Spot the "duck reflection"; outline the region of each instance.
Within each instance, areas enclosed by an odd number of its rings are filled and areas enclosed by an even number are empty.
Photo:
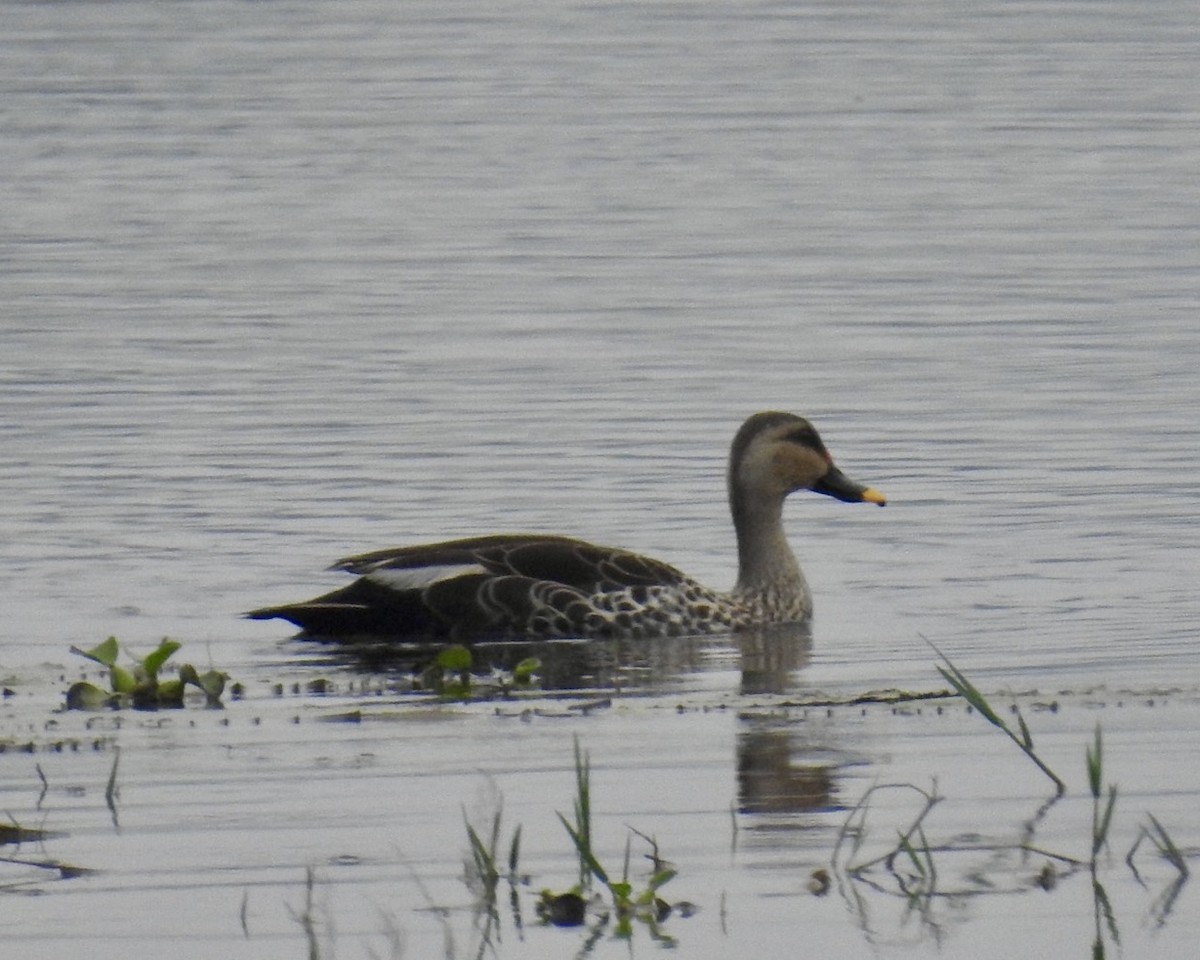
[[[744,694],[775,694],[788,692],[795,687],[795,675],[810,661],[812,646],[811,621],[761,626],[741,630],[734,636],[740,652],[741,668],[740,692]]]
[[[700,685],[704,675],[738,671],[740,693],[784,693],[795,687],[795,675],[810,659],[812,640],[811,627],[806,623],[758,627],[727,635],[642,639],[515,641],[476,644],[471,647],[473,673],[512,672],[522,661],[532,657],[541,662],[537,672],[540,689],[547,692],[635,690],[648,693],[685,690]],[[441,647],[428,645],[343,644],[332,650],[327,662],[368,672],[416,675],[435,660]]]
[[[796,725],[772,728],[755,721],[746,721],[749,725],[739,733],[737,743],[738,811],[744,814],[790,814],[826,810],[833,806],[834,780],[835,767],[826,756],[823,760],[804,760],[805,754],[813,755],[815,751],[799,739]]]

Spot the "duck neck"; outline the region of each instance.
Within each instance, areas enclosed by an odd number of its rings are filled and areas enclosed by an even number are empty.
[[[807,604],[808,589],[798,563],[786,538],[782,520],[783,498],[753,498],[742,495],[741,491],[731,484],[730,497],[738,547],[739,573],[734,593],[744,597],[757,596],[771,596],[775,601],[793,599],[803,605]]]

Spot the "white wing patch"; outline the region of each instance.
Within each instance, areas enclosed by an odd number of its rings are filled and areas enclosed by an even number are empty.
[[[482,565],[465,563],[424,566],[405,568],[377,568],[364,576],[368,580],[397,591],[414,590],[422,590],[435,583],[467,575],[488,573]]]

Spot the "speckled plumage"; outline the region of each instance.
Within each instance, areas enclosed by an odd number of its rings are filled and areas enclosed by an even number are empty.
[[[742,425],[732,445],[728,473],[730,504],[738,537],[739,579],[733,591],[724,594],[704,586],[668,564],[635,553],[560,536],[504,534],[377,551],[342,559],[331,568],[358,575],[352,584],[307,602],[262,608],[246,615],[254,619],[283,618],[295,624],[308,636],[325,639],[448,640],[463,642],[485,639],[546,638],[664,637],[726,632],[750,625],[803,621],[811,612],[810,591],[782,532],[782,502],[793,490],[807,488],[847,501],[886,502],[880,493],[850,482],[835,466],[810,423],[791,414],[769,412],[754,415]]]

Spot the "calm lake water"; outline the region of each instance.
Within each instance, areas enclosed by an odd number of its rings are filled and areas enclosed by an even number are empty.
[[[636,780],[609,818],[659,835],[702,913],[672,930],[690,956],[786,956],[801,921],[838,957],[890,948],[989,957],[1032,951],[1070,915],[1085,954],[1093,914],[1048,898],[1017,931],[1004,906],[950,924],[949,947],[926,929],[806,917],[794,904],[856,797],[874,780],[926,776],[921,756],[943,758],[942,792],[1037,809],[1038,774],[977,718],[838,714],[815,734],[789,713],[771,742],[771,723],[736,716],[788,698],[939,687],[929,637],[987,690],[1070,692],[1079,710],[1038,718],[1077,775],[1097,718],[1148,794],[1131,805],[1162,811],[1181,846],[1199,843],[1193,697],[1200,683],[1197,505],[1200,438],[1200,24],[1194,3],[730,2],[595,3],[151,2],[6,4],[0,65],[3,342],[0,355],[0,667],[10,688],[6,737],[86,736],[83,718],[55,716],[72,645],[90,646],[112,633],[141,651],[170,634],[194,661],[226,669],[252,691],[225,719],[173,717],[168,734],[131,720],[88,756],[4,755],[12,815],[37,822],[38,761],[60,797],[45,827],[70,833],[50,854],[102,870],[10,906],[4,928],[31,956],[156,956],[179,934],[218,944],[209,956],[304,956],[304,933],[283,908],[303,901],[303,867],[314,862],[344,926],[337,956],[354,956],[386,912],[407,932],[410,957],[443,950],[411,879],[425,868],[458,891],[461,804],[492,774],[528,835],[538,882],[571,882],[554,809],[570,809],[572,735],[588,742],[610,798]],[[746,414],[775,407],[811,416],[846,473],[889,494],[885,512],[797,495],[786,517],[818,607],[811,654],[774,699],[750,700],[729,647],[685,651],[643,683],[647,696],[601,717],[523,725],[482,706],[443,713],[388,697],[389,708],[438,723],[292,724],[292,713],[343,708],[270,696],[270,684],[330,675],[287,643],[280,624],[239,620],[241,610],[311,595],[341,582],[322,569],[338,556],[391,544],[501,530],[549,530],[648,551],[722,587],[735,576],[722,469],[730,438]],[[815,809],[786,813],[794,843],[745,845],[776,822],[737,785],[737,770],[779,753],[829,756]],[[1128,955],[1192,956],[1200,908],[1185,894],[1165,925],[1127,924]],[[580,941],[531,926],[530,941],[506,940],[501,956],[572,956]],[[117,834],[103,800],[115,745],[122,746],[124,820]],[[713,939],[725,893],[753,923]],[[740,808],[739,859],[730,856],[730,802]],[[1003,774],[963,773],[994,752]],[[1171,690],[1178,714],[1143,706]],[[977,831],[966,803],[949,825]],[[244,902],[273,920],[238,923]],[[156,913],[135,931],[123,918]]]

